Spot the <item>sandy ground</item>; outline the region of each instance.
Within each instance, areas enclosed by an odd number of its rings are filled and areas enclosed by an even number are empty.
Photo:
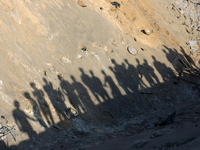
[[[200,31],[198,31],[199,23],[198,12],[200,8],[199,2],[179,1],[173,2],[169,0],[165,1],[153,0],[131,0],[117,1],[112,4],[110,0],[90,1],[64,1],[60,0],[44,2],[40,0],[34,1],[27,0],[15,1],[1,1],[0,22],[0,30],[1,34],[0,41],[1,46],[0,65],[0,115],[7,118],[9,126],[13,126],[16,130],[15,141],[10,133],[8,139],[3,136],[0,144],[8,149],[113,149],[198,149],[199,140],[198,136],[199,116],[199,100],[200,96],[199,85],[200,50],[194,51],[190,48],[189,41],[195,41],[199,44]],[[127,50],[128,46],[137,50],[137,55],[131,55]],[[1,118],[0,122],[6,127],[5,120]],[[148,29],[150,34],[145,34]]]

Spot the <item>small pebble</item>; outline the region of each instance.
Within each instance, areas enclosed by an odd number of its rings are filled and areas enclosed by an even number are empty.
[[[84,47],[80,50],[87,51],[87,49],[88,48]]]

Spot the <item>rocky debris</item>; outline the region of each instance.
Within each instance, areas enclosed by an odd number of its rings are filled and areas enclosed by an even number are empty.
[[[134,47],[130,46],[128,47],[127,48],[128,52],[133,55],[137,55],[138,53],[138,52]]]
[[[8,123],[8,121],[5,116],[0,116],[2,117],[0,118],[5,120],[5,125],[3,125],[0,121],[0,141],[3,140],[5,140],[6,139],[8,144],[8,141],[9,143],[8,138],[10,135],[14,140],[15,142],[16,140],[16,135],[15,130],[16,130],[13,126],[9,126]]]
[[[195,52],[195,51],[199,50],[199,45],[198,47],[197,41],[189,41],[190,45],[190,47],[193,51],[194,54]]]
[[[151,33],[152,32],[148,29],[144,30],[142,30],[140,31],[147,35],[150,35]]]
[[[190,1],[180,0],[176,0],[174,1],[177,7],[177,11],[178,9],[180,12],[180,9],[182,13],[185,17],[186,18],[190,20],[189,24],[187,25],[189,26],[193,29],[191,30],[195,30],[198,29],[199,25],[200,13],[200,8],[199,1],[197,0]]]
[[[3,82],[4,81],[0,80],[0,90],[4,89],[3,88]]]
[[[118,8],[119,7],[120,9],[120,3],[119,3],[115,1],[110,3],[116,7],[114,8]]]
[[[87,51],[87,49],[88,48],[84,47],[80,49],[83,51]]]
[[[78,6],[79,5],[83,7],[87,7],[87,5],[83,2],[80,0],[78,0],[77,4],[78,2]]]

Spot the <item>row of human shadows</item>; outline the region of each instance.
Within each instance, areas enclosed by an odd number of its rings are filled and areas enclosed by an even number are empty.
[[[13,112],[13,116],[17,125],[21,131],[27,133],[30,138],[36,137],[36,132],[32,128],[28,120],[38,121],[42,127],[48,128],[50,124],[51,125],[55,124],[50,108],[45,98],[45,93],[47,94],[61,121],[68,119],[67,112],[70,108],[66,105],[65,100],[65,96],[67,96],[70,103],[80,114],[82,110],[84,111],[88,111],[87,107],[88,108],[94,107],[91,98],[87,89],[89,89],[99,103],[102,103],[102,99],[106,101],[114,99],[122,94],[118,87],[120,86],[127,94],[132,93],[136,94],[139,87],[147,88],[147,85],[143,82],[142,78],[146,79],[150,86],[161,83],[156,75],[154,68],[148,64],[147,60],[143,59],[143,63],[142,65],[138,59],[136,59],[137,65],[136,67],[129,63],[129,62],[126,58],[123,63],[119,64],[113,59],[111,61],[114,67],[109,67],[109,71],[113,73],[118,83],[114,82],[113,78],[110,76],[103,70],[101,72],[104,77],[103,84],[101,81],[95,74],[92,70],[89,71],[90,75],[86,74],[83,68],[79,68],[81,75],[82,83],[76,80],[75,76],[70,76],[72,82],[71,83],[63,78],[62,76],[58,75],[58,78],[60,82],[60,86],[58,89],[54,89],[52,83],[45,78],[43,78],[45,84],[43,86],[43,90],[37,88],[35,83],[29,83],[33,91],[33,98],[30,93],[24,91],[24,96],[28,99],[33,108],[34,118],[27,115],[20,109],[20,105],[17,100],[13,101],[16,108]],[[163,81],[168,81],[170,77],[174,72],[163,63],[159,62],[153,55],[152,57],[154,66],[163,79]],[[111,97],[107,92],[104,87],[109,87],[111,90]],[[168,53],[165,51],[167,59],[171,53],[177,53],[177,51],[171,51]]]

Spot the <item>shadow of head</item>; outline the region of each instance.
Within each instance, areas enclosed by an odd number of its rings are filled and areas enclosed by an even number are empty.
[[[21,107],[20,106],[19,102],[16,100],[14,102],[14,106],[17,108]]]
[[[31,97],[29,93],[28,92],[24,92],[24,94],[23,94],[25,98],[30,99]]]
[[[36,87],[35,83],[31,82],[30,85],[33,89],[36,89]]]
[[[155,56],[152,56],[153,60],[155,61],[156,60]]]

